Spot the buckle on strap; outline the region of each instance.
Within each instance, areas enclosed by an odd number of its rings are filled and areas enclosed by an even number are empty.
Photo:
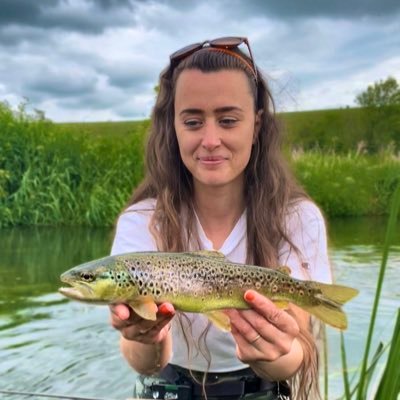
[[[238,371],[234,371],[226,373],[208,373],[206,379],[205,388],[201,383],[205,373],[198,371],[190,371],[184,368],[169,363],[159,375],[162,378],[171,383],[178,385],[185,385],[189,384],[192,388],[194,397],[202,397],[204,389],[208,396],[212,397],[235,396],[241,396],[247,393],[255,393],[262,390],[270,390],[274,392],[277,390],[277,383],[264,380],[260,378],[249,368]]]

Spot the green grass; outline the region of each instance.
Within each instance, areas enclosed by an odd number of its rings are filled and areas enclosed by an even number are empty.
[[[348,108],[344,109],[337,109],[283,113],[279,115],[286,129],[286,146],[290,148],[299,148],[307,150],[331,150],[337,153],[361,152],[375,153],[392,146],[395,151],[400,151],[400,107],[383,107],[379,109]]]
[[[59,127],[44,119],[39,115],[29,116],[22,110],[17,114],[12,113],[8,107],[0,105],[0,227],[15,225],[66,225],[111,226],[134,187],[141,180],[143,173],[143,145],[142,134],[139,140],[133,135],[113,137],[108,135],[101,135],[95,139],[90,134],[80,131],[71,132],[64,128]]]
[[[45,119],[42,113],[27,115],[22,104],[18,112],[13,111],[6,103],[0,103],[0,227],[16,225],[63,225],[112,226],[116,217],[129,197],[132,190],[143,177],[143,163],[144,143],[149,121],[114,122],[67,124],[55,124]],[[400,179],[400,161],[393,146],[372,154],[366,154],[358,149],[345,152],[323,149],[319,145],[305,151],[298,147],[292,151],[285,151],[299,180],[311,196],[321,207],[327,216],[359,216],[388,214],[389,199]],[[295,126],[295,121],[303,120],[300,125],[305,125],[306,115],[312,115],[311,120],[318,120],[317,115],[337,115],[336,111],[329,110],[325,112],[304,113],[285,115]],[[340,110],[345,113],[354,113],[354,110]]]
[[[361,366],[359,376],[351,390],[347,369],[346,351],[343,334],[341,334],[341,349],[343,372],[343,377],[345,392],[342,398],[346,400],[356,399],[357,400],[371,399],[378,400],[396,400],[400,393],[400,370],[399,366],[400,350],[400,308],[398,308],[396,322],[392,338],[386,348],[381,342],[370,361],[370,356],[371,346],[382,288],[385,275],[390,247],[393,242],[394,235],[400,209],[400,184],[398,184],[393,196],[391,203],[391,208],[388,220],[387,229],[383,248],[381,265],[378,276],[376,289],[371,316],[369,328],[366,341],[364,355],[361,362]],[[387,350],[388,352],[388,358],[383,372],[380,378],[376,393],[371,393],[370,385],[375,376],[374,371],[378,361]]]
[[[355,153],[341,154],[330,152],[326,153],[321,151],[309,151],[307,152],[294,152],[291,157],[292,166],[299,180],[311,196],[321,207],[327,215],[334,217],[341,217],[375,215],[384,215],[389,213],[389,200],[400,180],[400,158],[390,153],[384,153],[373,155],[360,155]]]
[[[147,130],[150,124],[150,120],[143,120],[139,121],[128,121],[106,122],[97,122],[75,123],[62,123],[56,124],[56,127],[67,132],[78,134],[85,133],[96,137],[103,136],[109,136],[123,138],[134,135],[140,140]]]

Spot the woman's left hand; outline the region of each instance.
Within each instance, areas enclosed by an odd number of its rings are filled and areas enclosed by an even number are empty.
[[[270,300],[253,290],[249,290],[245,293],[244,298],[251,308],[247,310],[239,310],[233,309],[225,310],[231,321],[231,332],[236,342],[237,356],[243,363],[249,364],[260,361],[265,361],[269,362],[274,361],[287,354],[291,351],[294,340],[298,335],[300,330],[297,322],[290,314],[279,308]]]

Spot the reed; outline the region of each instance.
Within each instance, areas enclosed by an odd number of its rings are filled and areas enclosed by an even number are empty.
[[[342,399],[350,400],[354,398],[357,400],[364,400],[368,398],[376,400],[396,400],[400,392],[400,369],[398,364],[400,357],[400,307],[397,311],[397,318],[392,338],[386,347],[380,342],[370,362],[369,357],[374,329],[387,263],[390,247],[394,237],[400,206],[400,183],[396,189],[393,196],[382,255],[382,259],[378,277],[376,290],[366,342],[364,355],[361,364],[358,380],[351,391],[347,370],[346,352],[343,334],[341,337],[341,348],[343,377],[345,392]],[[377,391],[368,397],[369,387],[373,379],[375,367],[380,359],[386,352],[388,349],[388,357],[384,371],[380,378]]]
[[[16,225],[66,225],[111,226],[134,186],[141,180],[143,173],[143,139],[138,140],[134,135],[112,137],[103,135],[96,138],[84,132],[62,129],[44,118],[42,114],[28,115],[22,106],[18,112],[12,112],[7,105],[0,103],[0,227]]]
[[[311,151],[295,151],[289,156],[293,168],[299,180],[313,199],[317,202],[328,216],[335,217],[383,215],[388,214],[390,199],[396,187],[400,182],[400,160],[394,153],[387,151],[374,155],[359,154],[352,152],[345,154],[340,154],[333,152]]]

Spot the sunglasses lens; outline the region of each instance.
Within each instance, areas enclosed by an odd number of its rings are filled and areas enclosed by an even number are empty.
[[[196,43],[194,44],[193,44],[186,46],[170,55],[170,59],[173,60],[178,60],[185,57],[202,48],[202,44],[200,43]]]
[[[240,37],[222,37],[224,38],[220,38],[210,41],[210,45],[213,46],[221,46],[230,48],[239,46],[241,44],[245,41],[245,39]]]

